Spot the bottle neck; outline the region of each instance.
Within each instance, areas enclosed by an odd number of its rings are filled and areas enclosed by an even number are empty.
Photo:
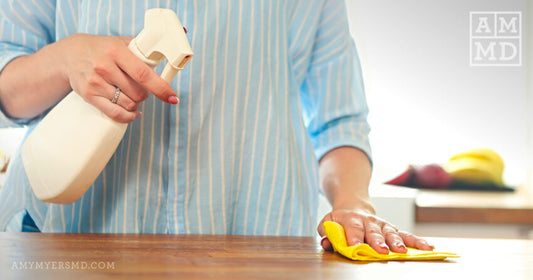
[[[144,56],[144,54],[140,52],[139,48],[138,48],[135,40],[137,39],[135,38],[129,43],[128,47],[135,55],[149,66],[152,68],[154,68],[162,61],[148,58]]]

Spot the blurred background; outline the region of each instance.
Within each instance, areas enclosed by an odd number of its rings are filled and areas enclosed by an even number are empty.
[[[374,169],[371,191],[378,214],[404,228],[426,236],[494,237],[503,238],[533,238],[533,220],[527,217],[533,216],[533,90],[533,4],[531,0],[347,0],[351,31],[357,46],[362,65],[370,112],[369,119],[372,129],[370,137],[373,149]],[[463,191],[436,191],[390,188],[382,184],[405,171],[408,165],[443,164],[453,155],[479,146],[489,148],[497,152],[504,159],[503,183],[518,190],[512,193]],[[471,66],[471,37],[470,12],[517,12],[521,14],[519,51],[521,55],[521,66]]]
[[[529,176],[532,166],[532,142],[531,133],[533,104],[531,99],[532,77],[531,0],[434,0],[430,1],[408,0],[348,0],[351,30],[356,42],[361,60],[368,100],[371,111],[369,118],[372,126],[371,138],[376,166],[375,179],[384,180],[404,169],[409,164],[442,163],[455,153],[478,147],[487,147],[499,152],[506,164],[504,179],[507,184],[515,186],[526,183],[532,186]],[[470,11],[517,11],[522,13],[522,66],[470,66]]]

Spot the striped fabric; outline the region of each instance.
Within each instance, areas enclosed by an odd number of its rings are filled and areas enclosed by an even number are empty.
[[[41,202],[32,193],[19,156],[14,158],[0,196],[0,229],[4,229],[15,214],[27,210],[40,230],[47,232],[168,233],[272,235],[311,235],[315,234],[318,193],[318,159],[333,148],[341,146],[357,147],[369,155],[367,108],[359,65],[354,45],[349,33],[344,0],[150,0],[136,1],[114,0],[2,0],[0,6],[0,67],[18,56],[33,53],[43,46],[78,32],[106,35],[134,36],[142,29],[145,9],[160,7],[175,10],[187,30],[195,55],[190,64],[171,82],[181,99],[179,106],[165,104],[151,97],[141,105],[142,117],[131,123],[118,149],[96,182],[80,200],[70,205],[55,205]],[[22,123],[29,120],[15,120]]]

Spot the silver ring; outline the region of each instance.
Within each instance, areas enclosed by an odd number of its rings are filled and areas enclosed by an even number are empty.
[[[119,96],[121,92],[120,88],[116,87],[115,91],[114,96],[111,101],[114,104],[116,104],[118,100]]]

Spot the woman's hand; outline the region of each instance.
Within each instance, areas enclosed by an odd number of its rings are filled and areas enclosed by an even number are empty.
[[[338,223],[344,227],[348,246],[352,246],[362,243],[367,243],[377,252],[383,254],[388,254],[389,250],[400,253],[407,253],[406,246],[423,250],[432,250],[435,248],[426,242],[425,240],[407,232],[400,231],[393,225],[375,216],[373,209],[365,210],[357,210],[339,209],[331,212],[326,215],[319,224],[317,229],[320,236],[325,236],[323,223],[326,221],[333,221]],[[321,246],[326,250],[332,250],[332,246],[328,239],[324,237],[321,242]]]
[[[322,219],[317,229],[320,236],[325,236],[323,221],[335,221],[344,227],[348,246],[356,245],[360,243],[367,243],[379,253],[387,254],[389,249],[395,252],[403,253],[407,251],[406,246],[426,250],[433,250],[432,246],[422,239],[412,234],[400,231],[394,226],[376,216],[368,192],[371,170],[370,162],[367,156],[360,150],[350,147],[339,147],[326,154],[320,161],[320,176],[322,188],[334,209]],[[323,248],[327,250],[333,249],[328,239],[323,239],[321,243]]]
[[[82,34],[74,34],[56,42],[45,46],[33,54],[17,57],[7,64],[0,76],[0,102],[7,115],[15,118],[28,119],[38,116],[55,104],[72,90],[76,91],[84,100],[93,105],[112,119],[116,121],[125,123],[133,121],[140,114],[138,110],[140,103],[148,97],[150,92],[163,101],[176,105],[178,101],[176,94],[171,87],[140,59],[131,52],[127,46],[131,39],[127,37],[101,36]],[[112,101],[117,88],[121,90],[115,105]]]
[[[57,48],[64,50],[62,60],[64,77],[72,89],[82,96],[84,100],[96,107],[113,120],[125,123],[131,122],[140,115],[138,109],[143,101],[148,97],[150,92],[163,101],[172,104],[177,104],[178,100],[175,91],[147,65],[128,49],[128,45],[132,38],[126,37],[102,36],[83,34],[75,34],[57,42]],[[115,105],[112,101],[117,87],[121,90]]]

